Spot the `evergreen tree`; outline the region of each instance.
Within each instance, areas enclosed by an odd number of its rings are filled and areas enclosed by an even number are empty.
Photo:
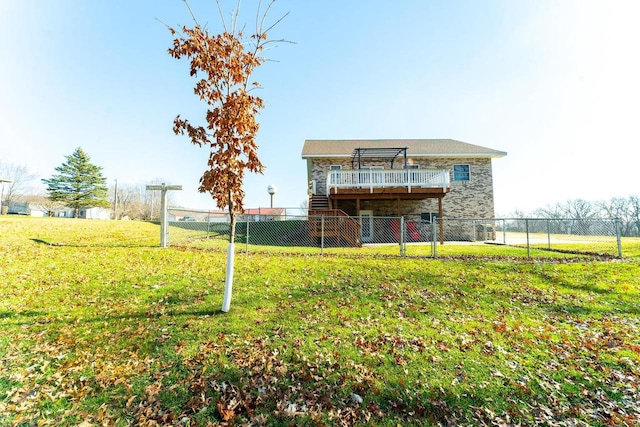
[[[47,185],[47,190],[50,200],[60,202],[74,210],[74,218],[78,218],[78,213],[80,208],[103,207],[109,208],[110,204],[107,200],[108,189],[106,185],[106,179],[102,174],[102,168],[91,163],[90,158],[79,146],[72,154],[66,157],[67,161],[55,169],[58,173],[53,175],[50,179],[42,179],[43,183]]]

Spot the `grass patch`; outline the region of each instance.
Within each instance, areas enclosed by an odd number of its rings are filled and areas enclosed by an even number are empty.
[[[539,424],[635,425],[640,420],[640,278],[639,259],[597,260],[587,257],[521,258],[508,247],[475,246],[439,259],[397,256],[396,246],[385,256],[373,248],[325,250],[325,256],[256,247],[237,255],[232,311],[220,314],[225,262],[224,246],[157,248],[159,228],[152,223],[0,217],[0,295],[0,424],[19,425],[88,423],[118,425],[235,423],[321,425],[378,425],[497,424],[501,422]]]

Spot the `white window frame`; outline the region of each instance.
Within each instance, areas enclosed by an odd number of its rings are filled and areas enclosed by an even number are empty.
[[[340,170],[342,169],[342,165],[330,165],[329,168],[329,170],[333,171],[334,170]]]

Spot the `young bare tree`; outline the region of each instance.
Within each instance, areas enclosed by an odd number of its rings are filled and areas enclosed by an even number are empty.
[[[50,216],[51,217],[55,216],[57,212],[62,210],[66,207],[62,202],[53,200],[46,194],[42,194],[33,196],[30,202],[44,212],[46,216]]]
[[[259,127],[256,116],[264,105],[263,100],[251,93],[251,89],[260,86],[252,77],[254,70],[265,62],[263,52],[267,44],[277,42],[269,39],[267,34],[284,16],[266,29],[265,22],[274,1],[271,1],[263,14],[258,9],[254,33],[248,35],[237,27],[240,1],[228,27],[219,0],[217,0],[224,32],[211,35],[208,30],[202,27],[189,8],[194,22],[192,29],[184,26],[180,32],[169,26],[170,33],[176,37],[168,52],[175,59],[187,58],[190,62],[190,75],[199,78],[193,91],[208,107],[205,117],[206,125],[194,125],[178,115],[174,121],[173,131],[179,135],[188,135],[193,145],[209,147],[208,169],[201,176],[199,192],[211,194],[220,209],[228,209],[230,217],[229,240],[227,255],[227,265],[223,311],[229,311],[233,278],[233,269],[236,214],[243,212],[244,191],[242,187],[245,170],[262,174],[263,166],[258,157],[256,137]]]
[[[11,163],[6,163],[0,162],[0,177],[9,181],[4,183],[1,196],[2,198],[0,205],[9,207],[15,203],[20,202],[28,192],[30,188],[30,185],[36,177],[36,175],[30,172],[27,166]]]
[[[633,195],[628,198],[629,204],[629,220],[635,227],[635,236],[640,236],[640,196]]]
[[[602,216],[606,218],[616,218],[619,222],[621,236],[629,236],[633,225],[630,219],[630,203],[629,199],[617,197],[614,197],[608,201],[604,201],[596,203],[597,208],[599,209]]]

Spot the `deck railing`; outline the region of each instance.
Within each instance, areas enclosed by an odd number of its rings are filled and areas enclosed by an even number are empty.
[[[399,187],[406,188],[411,192],[412,187],[425,188],[442,188],[444,192],[450,185],[450,172],[446,170],[418,169],[403,169],[377,170],[333,170],[328,172],[327,181],[327,186],[328,190],[335,189],[336,193],[341,188],[369,188],[372,193],[375,188]]]

